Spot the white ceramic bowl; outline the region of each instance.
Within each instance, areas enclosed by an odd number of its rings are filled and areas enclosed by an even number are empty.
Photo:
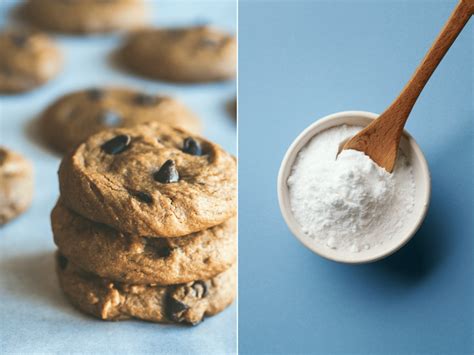
[[[318,120],[303,131],[293,142],[287,151],[280,167],[277,186],[279,203],[282,214],[289,228],[298,240],[315,253],[328,259],[345,263],[367,263],[381,259],[395,252],[408,242],[417,231],[425,217],[429,205],[431,189],[431,182],[429,170],[426,160],[421,150],[413,138],[405,131],[400,143],[400,148],[412,164],[416,189],[415,194],[415,204],[414,209],[407,220],[403,222],[403,226],[398,235],[376,247],[356,253],[344,253],[340,251],[331,249],[321,243],[316,242],[304,234],[291,211],[287,181],[296,158],[301,149],[318,133],[332,127],[345,124],[350,125],[366,126],[379,115],[373,113],[360,111],[347,111],[333,114]]]

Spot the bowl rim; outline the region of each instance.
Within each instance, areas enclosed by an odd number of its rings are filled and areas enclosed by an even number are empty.
[[[417,222],[413,224],[406,236],[400,238],[399,242],[391,248],[384,250],[369,257],[357,259],[345,259],[342,252],[340,256],[335,256],[325,251],[323,247],[315,243],[309,243],[307,237],[303,236],[295,219],[290,209],[288,193],[287,179],[296,158],[300,150],[318,133],[330,127],[317,131],[320,126],[324,125],[328,122],[336,119],[345,118],[349,120],[355,118],[367,118],[373,120],[380,115],[366,111],[342,111],[327,115],[317,120],[304,129],[292,142],[286,152],[280,165],[277,181],[277,192],[280,211],[286,224],[295,238],[314,253],[329,260],[342,263],[351,264],[361,264],[373,262],[380,260],[396,252],[406,244],[416,233],[425,219],[431,199],[431,177],[427,161],[421,149],[413,137],[404,129],[403,134],[413,152],[420,164],[421,174],[425,181],[422,193],[426,198],[422,206],[422,210]]]

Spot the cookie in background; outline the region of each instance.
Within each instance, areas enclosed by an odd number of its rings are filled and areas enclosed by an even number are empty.
[[[133,89],[108,87],[110,88],[93,88],[72,92],[61,97],[52,103],[42,114],[39,120],[40,133],[48,145],[55,150],[63,153],[75,147],[91,135],[108,128],[129,127],[141,123],[152,121],[168,124],[185,129],[193,133],[199,133],[201,129],[201,123],[198,117],[179,101],[170,97],[144,93]]]
[[[51,38],[43,33],[22,28],[12,28],[0,31],[0,92],[5,93],[16,93],[28,91],[38,87],[44,84],[56,76],[62,68],[63,62],[62,54],[59,49]]]
[[[34,184],[33,167],[30,161],[19,154],[12,151],[4,147],[0,146],[0,226],[1,226],[23,213],[31,204],[33,196]]]
[[[166,81],[188,83],[221,81],[235,78],[237,59],[236,55],[237,47],[235,36],[213,27],[207,26],[196,26],[194,27],[164,28],[151,28],[138,31],[130,35],[123,46],[116,55],[118,61],[121,65],[142,76]]]
[[[48,0],[29,0],[19,8],[20,17],[33,25],[45,30],[57,32],[76,34],[84,34],[99,33],[135,29],[142,26],[148,22],[148,14],[146,2],[142,0],[117,0],[113,1],[93,0],[68,1]]]

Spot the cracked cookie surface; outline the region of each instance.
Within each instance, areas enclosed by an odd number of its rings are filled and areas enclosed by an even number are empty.
[[[219,146],[183,130],[155,122],[151,122],[130,128],[120,128],[103,131],[92,136],[65,157],[62,162],[59,171],[60,189],[63,203],[77,213],[93,221],[100,222],[126,233],[151,237],[177,237],[189,234],[221,224],[236,214],[236,160]]]
[[[62,254],[84,270],[91,272],[101,277],[109,278],[118,281],[139,284],[149,284],[153,283],[165,285],[183,283],[201,279],[209,279],[226,270],[235,262],[237,253],[236,222],[234,218],[214,227],[179,238],[150,238],[124,234],[102,224],[92,222],[66,208],[59,200],[52,212],[51,217],[54,240]]]
[[[30,162],[20,155],[0,146],[0,227],[23,212],[30,206],[32,200],[34,187],[33,168]]]
[[[56,267],[61,287],[72,304],[80,310],[84,312],[104,320],[121,320],[133,318],[162,323],[183,323],[195,325],[202,321],[204,317],[213,315],[222,311],[234,301],[236,289],[236,271],[234,266],[213,278],[208,280],[200,280],[184,284],[169,286],[137,285],[120,283],[105,279],[83,271],[62,255],[57,252],[56,259]]]
[[[62,56],[58,48],[48,36],[44,34],[23,29],[11,29],[0,32],[0,92],[12,93],[28,91],[38,87],[57,75],[62,66]]]
[[[70,33],[83,33],[106,32],[118,30],[127,30],[134,29],[141,26],[148,21],[145,3],[143,0],[37,0],[28,0],[21,10],[23,16],[35,25],[47,30]]]
[[[54,102],[44,111],[40,118],[42,135],[51,147],[60,152],[65,152],[75,147],[91,135],[104,129],[116,127],[127,127],[150,121],[155,121],[173,125],[195,133],[200,132],[201,128],[200,120],[182,103],[170,97],[148,94],[135,90],[123,88],[90,88],[65,95]]]
[[[234,36],[209,26],[197,26],[188,28],[148,29],[142,30],[130,35],[124,46],[118,53],[120,61],[132,70],[142,75],[159,79],[177,82],[203,82],[225,80],[234,78],[236,69],[236,41]]]

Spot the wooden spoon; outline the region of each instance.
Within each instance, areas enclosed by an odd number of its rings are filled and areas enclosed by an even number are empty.
[[[351,149],[361,151],[367,155],[376,163],[391,173],[393,171],[397,156],[398,148],[404,126],[417,99],[432,74],[444,56],[474,12],[474,0],[460,0],[448,21],[410,80],[399,95],[387,109],[374,121],[343,145],[343,149]]]

